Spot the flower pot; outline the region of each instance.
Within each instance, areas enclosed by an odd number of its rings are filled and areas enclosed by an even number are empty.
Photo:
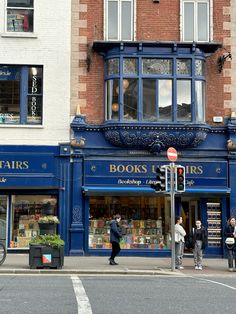
[[[40,235],[49,234],[56,234],[56,227],[57,225],[53,223],[37,223],[39,224],[40,234]]]
[[[59,248],[55,248],[47,246],[39,245],[30,245],[29,250],[29,265],[31,269],[42,268],[50,268],[61,269],[64,264],[64,246],[60,246]]]

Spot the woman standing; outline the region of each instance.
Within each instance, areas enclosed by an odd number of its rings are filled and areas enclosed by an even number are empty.
[[[118,263],[116,263],[114,259],[118,254],[120,251],[120,243],[119,245],[120,240],[122,237],[121,228],[119,225],[120,219],[121,221],[121,217],[118,213],[116,216],[115,214],[114,220],[111,221],[110,226],[110,242],[112,245],[112,249],[111,256],[109,259],[109,264],[112,265],[118,265]]]
[[[203,250],[206,248],[207,244],[207,234],[206,230],[202,225],[200,220],[196,220],[196,227],[194,228],[193,229],[190,234],[190,242],[192,245],[194,258],[195,270],[202,270],[202,266]]]
[[[236,227],[236,222],[234,217],[230,217],[232,218],[229,218],[228,223],[225,228],[224,230],[224,234],[225,238],[233,238],[234,240],[234,244],[226,244],[228,255],[228,263],[229,271],[232,272],[233,270],[233,260],[235,260],[235,269],[236,267],[236,246],[235,242],[236,234],[235,225]]]

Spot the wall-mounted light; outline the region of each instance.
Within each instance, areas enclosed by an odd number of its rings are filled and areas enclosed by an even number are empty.
[[[220,74],[222,72],[225,61],[227,61],[227,59],[228,59],[232,60],[232,56],[230,52],[229,52],[226,54],[218,57],[217,62],[218,70]]]

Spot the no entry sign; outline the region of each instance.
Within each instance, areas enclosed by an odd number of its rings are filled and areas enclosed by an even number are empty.
[[[177,152],[175,148],[171,147],[169,148],[168,148],[167,152],[167,156],[169,160],[173,162],[177,160]]]

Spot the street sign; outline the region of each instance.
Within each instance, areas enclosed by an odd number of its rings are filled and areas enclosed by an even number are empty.
[[[171,147],[169,148],[168,148],[167,152],[167,156],[169,160],[173,162],[177,160],[177,150],[175,148]]]

